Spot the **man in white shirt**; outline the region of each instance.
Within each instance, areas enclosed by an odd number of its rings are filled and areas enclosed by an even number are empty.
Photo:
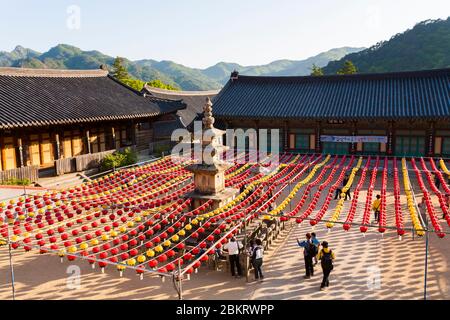
[[[230,267],[232,275],[233,276],[237,277],[241,277],[242,275],[242,270],[239,259],[239,250],[243,248],[243,244],[235,239],[235,237],[232,237],[228,243],[223,246],[224,250],[228,251],[229,255]],[[235,270],[235,266],[237,269],[237,274],[236,276]]]

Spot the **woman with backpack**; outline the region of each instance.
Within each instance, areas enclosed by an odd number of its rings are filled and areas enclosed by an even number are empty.
[[[304,277],[305,279],[309,279],[314,275],[314,271],[313,258],[314,257],[316,256],[318,252],[317,253],[318,248],[316,247],[312,241],[312,236],[309,232],[306,235],[306,240],[305,240],[301,242],[297,239],[298,246],[302,247],[303,249],[305,265],[305,271],[306,273]]]
[[[317,257],[317,259],[321,261],[321,265],[323,272],[323,278],[320,289],[321,291],[325,290],[326,289],[324,288],[329,286],[329,276],[334,267],[333,264],[334,259],[335,261],[335,256],[332,250],[328,248],[328,243],[329,242],[326,241],[322,242],[322,248],[319,253]]]
[[[374,212],[375,219],[375,223],[378,223],[379,221],[379,217],[381,205],[381,196],[378,194],[372,205],[372,209]]]
[[[251,250],[251,262],[255,272],[255,280],[259,280],[263,281],[264,277],[262,273],[262,269],[263,259],[264,249],[262,245],[262,241],[259,238],[255,239],[254,245]]]

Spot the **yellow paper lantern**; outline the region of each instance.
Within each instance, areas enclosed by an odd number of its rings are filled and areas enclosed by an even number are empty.
[[[77,247],[75,246],[71,246],[68,248],[68,252],[71,253],[75,253],[77,251]]]
[[[146,251],[146,255],[151,258],[152,257],[156,256],[155,255],[155,252],[152,250],[150,249]]]

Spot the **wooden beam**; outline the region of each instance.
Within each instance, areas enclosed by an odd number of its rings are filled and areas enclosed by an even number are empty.
[[[434,148],[435,126],[435,122],[430,120],[428,130],[427,152],[428,156],[432,157],[434,154]]]
[[[114,125],[112,125],[111,128],[112,140],[110,148],[111,146],[111,149],[115,149],[116,147],[116,135]]]
[[[288,148],[288,122],[286,121],[284,121],[283,134],[283,151],[286,151]]]
[[[315,151],[317,153],[321,153],[321,143],[320,139],[321,133],[321,123],[322,122],[318,121],[316,123],[316,129],[315,127],[316,133],[315,131],[316,136],[316,140]]]
[[[20,167],[24,167],[24,160],[23,151],[22,138],[17,138],[18,147],[19,153],[19,161]]]
[[[388,136],[387,149],[387,153],[388,155],[392,155],[393,153],[393,144],[394,136],[393,138],[394,125],[395,121],[390,121],[389,123]]]
[[[55,138],[56,150],[55,159],[57,160],[61,158],[60,145],[60,138],[59,133],[55,133]]]
[[[85,133],[86,137],[87,145],[86,144],[87,148],[87,153],[90,154],[91,152],[91,145],[90,138],[89,129],[86,129]]]

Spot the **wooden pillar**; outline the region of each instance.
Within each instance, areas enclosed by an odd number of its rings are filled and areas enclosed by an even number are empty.
[[[316,153],[320,153],[322,152],[320,136],[321,136],[321,122],[319,121],[316,122],[315,135],[316,136],[315,151]]]
[[[257,119],[254,123],[256,132],[256,162],[259,162],[259,151],[260,147],[259,134],[259,122]]]
[[[115,149],[116,147],[116,135],[114,126],[112,126],[111,129],[111,133],[112,139],[110,147],[111,149]]]
[[[430,158],[431,157],[434,155],[435,129],[435,123],[436,122],[432,121],[430,123],[429,121],[428,133],[427,150],[427,154]]]
[[[356,136],[357,126],[357,121],[353,121],[352,124],[352,136]],[[352,142],[351,145],[351,152],[353,155],[356,151],[356,145],[358,145],[354,142]]]
[[[134,121],[131,121],[131,129],[132,127],[131,133],[131,137],[132,145],[135,146],[136,146],[136,129],[137,129],[136,125]]]
[[[394,136],[393,138],[394,125],[395,121],[390,121],[389,124],[388,132],[387,147],[387,153],[388,155],[392,155],[393,154],[393,150]]]
[[[61,158],[60,140],[60,138],[59,133],[55,133],[55,146],[56,148],[55,159],[58,160]]]
[[[85,137],[87,142],[86,147],[87,145],[87,153],[90,154],[91,152],[91,145],[90,138],[89,129],[86,129],[85,134],[86,136]]]
[[[288,122],[286,121],[284,121],[283,134],[283,151],[287,151],[288,149],[288,139],[289,141],[288,132]]]
[[[19,163],[20,167],[24,167],[24,160],[23,149],[22,138],[18,138],[17,140],[19,153]]]

